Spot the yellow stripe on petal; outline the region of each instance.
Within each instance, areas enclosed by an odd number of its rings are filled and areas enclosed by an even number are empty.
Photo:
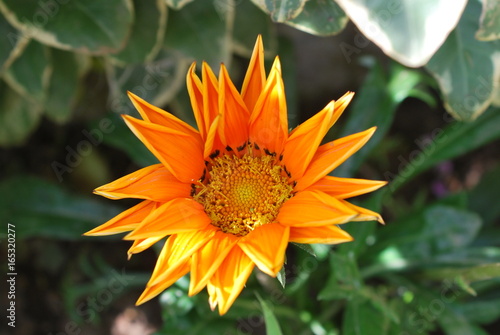
[[[344,200],[341,200],[344,204],[352,209],[357,212],[357,215],[350,221],[377,221],[382,224],[386,224],[385,223],[383,219],[380,214],[365,208],[360,207],[348,202]]]
[[[189,296],[193,296],[203,289],[223,261],[234,246],[239,240],[236,236],[218,231],[211,240],[196,252],[193,254],[192,261],[190,279]]]
[[[232,305],[241,292],[254,267],[254,262],[239,248],[235,246],[220,266],[208,284],[208,291],[210,295],[209,302],[213,311],[218,303],[219,308],[219,314],[224,315]]]
[[[250,113],[252,112],[257,101],[265,85],[266,79],[264,64],[264,53],[262,37],[258,35],[244,80],[241,91],[241,95]]]
[[[258,267],[260,270],[269,275],[275,277],[282,267],[284,263],[284,258],[289,236],[289,227],[276,223],[271,223],[258,227],[241,239],[238,245]]]
[[[346,242],[354,240],[348,233],[335,225],[324,225],[326,226],[310,227],[291,227],[289,241],[292,242],[307,244],[313,244],[317,243],[326,244],[336,244]]]
[[[221,113],[222,119],[219,125],[219,131],[222,143],[224,147],[228,146],[235,150],[247,142],[248,138],[248,122],[250,115],[245,104],[242,99],[239,93],[234,86],[224,65],[221,64],[219,79],[219,112]]]
[[[146,199],[161,202],[165,202],[174,198],[185,197],[189,196],[191,188],[190,184],[181,182],[168,170],[161,164],[155,164],[134,172],[105,185],[101,186],[94,190],[94,193],[112,199],[133,198]]]
[[[204,168],[203,151],[203,144],[199,135],[195,136],[189,136],[182,132],[133,118],[127,115],[123,115],[124,120],[132,131],[174,176],[182,182],[191,183],[199,179]]]
[[[283,225],[297,227],[308,227],[321,226],[329,224],[340,224],[345,223],[353,219],[358,213],[341,201],[320,191],[303,191],[298,193],[293,197],[284,203],[276,219]]]
[[[131,233],[124,237],[125,240],[133,240],[156,236],[164,236],[197,230],[202,230],[210,225],[210,220],[204,211],[203,206],[192,199],[188,198],[178,198],[170,201],[162,205],[145,218],[140,225],[135,228]]]
[[[186,263],[197,250],[202,247],[212,238],[215,233],[215,229],[205,229],[207,230],[188,232],[170,236],[167,240],[159,256],[148,285],[155,285],[164,281],[169,281],[172,275],[175,274],[176,269],[186,264]]]
[[[319,147],[307,169],[303,177],[298,180],[295,189],[299,191],[308,187],[326,175],[341,164],[348,158],[361,148],[370,138],[376,129],[376,127],[373,127],[368,130],[344,137],[334,141],[325,144]]]
[[[217,288],[212,283],[213,277],[207,284],[207,291],[209,295],[209,305],[212,311],[214,311],[217,306],[218,301],[217,300]],[[252,264],[253,266],[253,261]]]
[[[292,176],[293,181],[299,179],[305,172],[323,138],[331,127],[338,119],[352,98],[355,93],[349,92],[337,101],[332,101],[321,111],[303,123],[293,130],[285,144],[283,155],[283,162]]]
[[[331,176],[325,176],[309,187],[308,190],[318,190],[340,199],[345,199],[368,193],[374,191],[387,184],[387,181],[380,181],[363,179],[347,178],[343,178]]]
[[[179,119],[173,115],[147,102],[131,92],[127,92],[130,99],[134,105],[145,121],[163,126],[167,128],[174,129],[184,133],[189,136],[197,136],[199,133],[195,129],[185,122]]]
[[[165,237],[163,236],[154,236],[156,237],[151,237],[142,239],[138,239],[134,241],[132,246],[131,246],[127,252],[128,256],[129,260],[133,254],[136,254],[141,252],[147,249],[151,246],[159,241]]]
[[[224,147],[222,144],[217,132],[219,123],[221,119],[220,115],[218,115],[213,121],[208,131],[206,140],[204,146],[204,150],[203,155],[204,159],[207,159],[210,155],[213,152],[217,149],[220,150]]]
[[[83,234],[89,236],[99,236],[108,235],[131,231],[137,227],[151,212],[157,206],[156,202],[145,200],[138,204],[121,213],[105,223]]]
[[[270,152],[280,154],[283,148],[284,143],[288,137],[288,128],[287,111],[284,87],[281,75],[280,63],[277,57],[266,83],[264,90],[260,96],[250,117],[250,140],[258,144],[261,148],[269,150]]]
[[[161,293],[173,284],[179,279],[188,273],[190,268],[190,261],[191,260],[187,259],[179,265],[172,271],[168,274],[170,275],[160,282],[153,284],[148,283],[145,289],[141,295],[136,302],[136,305],[140,305],[152,299]]]

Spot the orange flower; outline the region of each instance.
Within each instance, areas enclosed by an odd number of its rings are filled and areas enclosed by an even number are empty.
[[[264,273],[275,277],[283,266],[288,242],[334,244],[353,240],[350,235],[336,225],[350,221],[383,220],[378,213],[350,204],[345,199],[376,190],[386,182],[326,176],[364,145],[374,132],[374,128],[321,145],[322,138],[340,116],[352,98],[354,93],[349,92],[338,100],[330,102],[325,108],[289,133],[285,96],[279,59],[275,60],[268,77],[265,73],[262,40],[258,37],[240,93],[236,90],[223,64],[217,78],[206,63],[202,64],[201,79],[195,74],[195,63],[187,73],[187,85],[198,130],[131,93],[128,94],[144,120],[123,115],[125,122],[161,163],[144,168],[96,189],[95,193],[112,199],[137,198],[143,201],[100,226],[90,231],[85,235],[105,235],[131,231],[124,239],[134,241],[128,256],[142,251],[168,236],[151,277],[137,304],[150,300],[190,271],[189,295],[195,295],[207,286],[211,308],[218,306],[221,315],[227,312],[243,288],[255,265]]]

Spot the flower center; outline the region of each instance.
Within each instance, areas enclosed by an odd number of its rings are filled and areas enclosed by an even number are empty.
[[[196,192],[194,199],[203,205],[214,226],[219,228],[224,232],[243,237],[257,227],[274,221],[282,204],[293,196],[293,188],[280,165],[275,165],[275,158],[271,156],[254,157],[247,153],[241,158],[235,155],[224,155],[214,158],[209,165],[205,183],[194,185]]]

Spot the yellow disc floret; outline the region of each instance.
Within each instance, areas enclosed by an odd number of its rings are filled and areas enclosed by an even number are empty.
[[[227,154],[214,158],[209,165],[205,183],[195,184],[196,192],[193,198],[203,205],[214,226],[219,228],[224,232],[243,237],[257,227],[274,221],[283,203],[293,196],[293,189],[281,165],[276,165],[276,159],[272,156],[254,157],[248,153],[241,157]]]

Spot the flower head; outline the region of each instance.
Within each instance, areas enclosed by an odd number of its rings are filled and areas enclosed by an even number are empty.
[[[151,278],[137,303],[142,303],[153,298],[190,271],[189,295],[195,295],[207,286],[210,306],[214,309],[218,305],[221,316],[227,311],[240,293],[255,266],[274,278],[283,266],[288,242],[334,244],[352,240],[351,236],[337,225],[351,221],[382,220],[379,214],[349,203],[345,199],[373,191],[386,184],[381,181],[332,177],[327,175],[365,144],[374,132],[373,128],[321,145],[322,138],[340,116],[352,98],[354,93],[349,92],[336,101],[332,101],[321,111],[289,133],[285,96],[279,59],[275,60],[269,75],[265,74],[262,40],[258,37],[241,90],[236,90],[223,64],[217,78],[206,63],[202,64],[200,80],[193,63],[187,74],[187,85],[198,130],[129,92],[131,100],[144,120],[123,115],[125,122],[161,163],[144,168],[96,189],[95,193],[112,199],[137,198],[144,201],[85,234],[100,235],[130,232],[124,239],[133,241],[129,256],[142,251],[168,236],[160,254]]]

